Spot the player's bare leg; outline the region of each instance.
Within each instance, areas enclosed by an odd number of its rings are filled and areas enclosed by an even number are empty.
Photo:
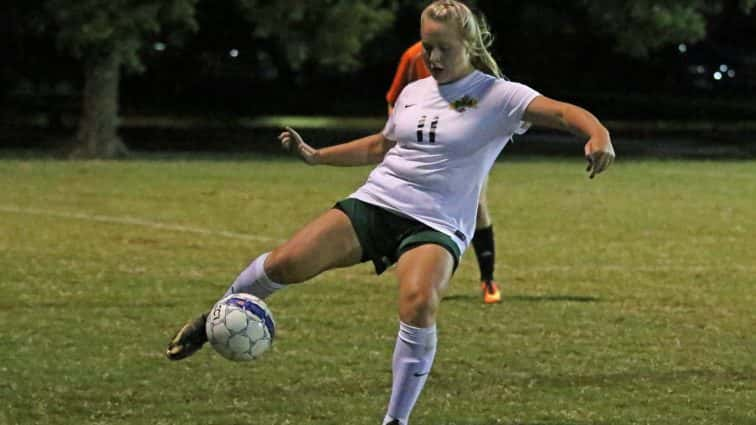
[[[237,278],[225,294],[242,292],[249,293],[263,299],[287,284],[302,282],[328,269],[348,266],[358,263],[362,254],[360,245],[349,218],[340,210],[331,209],[320,216],[297,232],[292,238],[272,251],[256,258]],[[201,348],[207,340],[204,324],[208,313],[204,313],[183,325],[170,341],[165,354],[171,360],[180,360],[193,354]]]
[[[335,208],[324,213],[319,217],[301,229],[286,242],[272,251],[265,262],[265,272],[273,281],[283,284],[301,283],[323,272],[334,268],[347,267],[358,263],[362,255],[362,250],[358,239],[351,222],[345,213]]]

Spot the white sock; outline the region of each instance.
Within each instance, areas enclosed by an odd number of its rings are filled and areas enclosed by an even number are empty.
[[[264,268],[264,263],[270,252],[261,255],[251,262],[249,266],[241,272],[233,283],[228,289],[223,297],[236,293],[247,293],[255,296],[261,299],[265,299],[273,293],[286,286],[272,281],[266,274]]]
[[[401,322],[393,358],[393,379],[392,392],[386,416],[382,425],[386,425],[397,419],[401,425],[406,425],[410,414],[422,390],[432,366],[435,355],[437,339],[436,325],[426,328],[417,328]]]

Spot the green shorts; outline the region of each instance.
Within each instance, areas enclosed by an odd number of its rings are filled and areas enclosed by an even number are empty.
[[[381,207],[375,206],[353,198],[347,198],[337,203],[334,207],[345,213],[349,218],[356,233],[362,248],[362,263],[370,260],[374,263],[376,274],[380,274],[397,261],[402,254],[410,249],[423,244],[434,244],[439,245],[449,251],[453,258],[455,271],[459,263],[460,251],[456,243],[447,235],[413,219],[401,216]]]

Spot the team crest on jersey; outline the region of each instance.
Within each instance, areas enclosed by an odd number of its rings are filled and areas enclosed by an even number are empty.
[[[469,96],[470,95],[466,95],[450,103],[450,108],[455,110],[458,112],[463,112],[469,108],[473,108],[477,106],[478,100]]]

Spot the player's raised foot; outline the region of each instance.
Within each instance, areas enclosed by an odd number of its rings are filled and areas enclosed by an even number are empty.
[[[180,360],[190,356],[200,349],[208,339],[206,334],[205,325],[207,313],[204,313],[183,325],[171,340],[167,346],[166,355],[169,360]]]
[[[491,281],[481,281],[481,287],[483,294],[484,303],[489,304],[493,304],[501,302],[501,294],[500,290],[498,286],[495,282]]]

